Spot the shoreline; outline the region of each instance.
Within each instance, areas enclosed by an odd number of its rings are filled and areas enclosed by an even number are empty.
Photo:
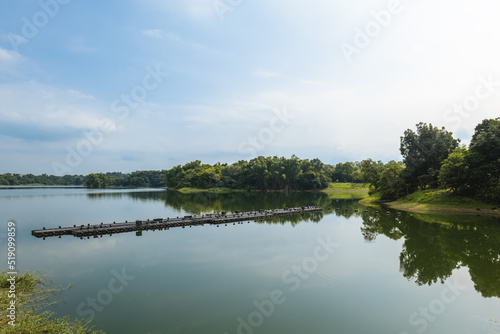
[[[395,201],[393,202],[378,203],[376,202],[363,202],[360,204],[374,204],[387,207],[398,210],[410,212],[425,213],[447,213],[454,214],[494,216],[500,216],[500,211],[496,210],[489,209],[482,209],[478,211],[477,209],[457,207],[450,207],[438,205],[434,205],[415,203],[408,203],[400,204]]]
[[[203,189],[191,188],[171,189],[183,193],[207,192],[212,193],[251,192],[271,193],[272,192],[290,193],[301,192],[321,192],[338,199],[360,199],[359,203],[368,206],[381,206],[402,211],[420,213],[442,213],[487,216],[500,216],[500,211],[497,209],[495,204],[488,204],[471,198],[460,196],[456,196],[449,191],[436,189],[420,191],[409,195],[399,200],[382,202],[376,195],[372,196],[368,196],[368,187],[362,184],[342,183],[330,183],[328,188],[320,190],[252,190],[222,188],[215,188]]]
[[[423,213],[444,213],[482,216],[500,216],[500,212],[495,204],[485,203],[469,197],[457,196],[446,190],[440,190],[434,189],[421,191],[411,194],[401,199],[391,201],[381,202],[377,196],[371,196],[360,201],[361,204],[368,205],[375,205],[384,206],[393,209],[410,212]]]

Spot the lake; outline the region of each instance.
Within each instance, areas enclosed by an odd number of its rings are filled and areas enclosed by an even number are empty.
[[[19,271],[39,270],[50,275],[55,285],[72,286],[60,295],[64,302],[52,308],[60,316],[82,317],[109,334],[189,334],[282,333],[335,334],[500,333],[500,219],[493,217],[426,215],[380,211],[362,205],[355,199],[335,199],[324,193],[263,193],[243,192],[224,194],[195,193],[185,194],[159,189],[126,189],[96,190],[68,187],[21,187],[13,189],[0,188],[0,212],[5,223],[0,235],[0,253],[6,264],[6,223],[11,219],[17,223],[17,267]],[[31,236],[31,230],[52,227],[153,219],[222,211],[271,209],[315,204],[324,208],[323,212],[276,218],[265,222],[174,228],[164,231],[146,231],[84,239],[68,236],[41,239]]]

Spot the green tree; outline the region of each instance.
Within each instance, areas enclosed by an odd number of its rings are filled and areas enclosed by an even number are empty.
[[[266,157],[260,156],[249,161],[240,161],[231,165],[216,163],[215,165],[203,164],[199,161],[190,162],[182,166],[176,166],[164,172],[166,179],[167,187],[176,189],[186,187],[206,188],[221,187],[244,189],[254,189],[266,191],[271,190],[300,190],[323,189],[327,187],[333,173],[333,166],[325,164],[318,159],[308,160],[293,156],[289,159],[282,157]]]
[[[439,175],[439,180],[441,187],[448,189],[452,189],[452,191],[456,193],[465,190],[466,186],[466,176],[469,168],[466,163],[466,158],[467,150],[464,148],[458,148],[457,150],[449,155],[447,159],[445,159],[441,167]]]
[[[493,202],[500,202],[500,118],[483,120],[480,124],[476,126],[475,131],[470,143],[469,152],[467,156],[467,162],[469,169],[468,181],[473,187],[474,194],[481,199]]]
[[[359,167],[359,163],[347,162],[343,163],[338,163],[335,168],[333,175],[333,182],[362,182],[362,173]]]
[[[404,167],[398,164],[394,164],[384,170],[381,174],[380,180],[377,185],[377,190],[380,194],[382,200],[393,200],[401,197],[406,194],[406,186],[405,181],[402,175],[405,169]]]
[[[100,189],[107,188],[109,185],[109,178],[104,174],[100,174],[90,173],[92,174],[88,174],[85,180],[85,186],[89,188],[95,188]]]
[[[384,164],[380,161],[376,162],[371,159],[367,159],[362,161],[361,161],[360,165],[361,169],[361,176],[363,183],[367,183],[371,185],[371,186],[375,186],[379,180],[381,174],[384,169]]]
[[[416,132],[410,129],[406,130],[400,141],[400,150],[406,168],[403,175],[406,181],[413,190],[418,188],[423,189],[429,186],[434,187],[438,187],[438,178],[440,169],[443,162],[459,145],[459,140],[454,138],[451,132],[446,131],[444,127],[440,129],[431,125],[433,124],[418,123]]]

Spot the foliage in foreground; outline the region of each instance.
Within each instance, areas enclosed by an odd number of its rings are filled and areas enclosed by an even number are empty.
[[[4,270],[0,274],[0,332],[6,334],[38,334],[43,333],[52,334],[105,334],[101,331],[94,331],[91,327],[79,320],[73,321],[68,317],[58,318],[54,318],[54,313],[44,310],[50,305],[55,303],[49,299],[53,296],[61,292],[60,288],[52,288],[50,282],[47,277],[36,272],[27,272],[21,275],[16,275],[16,312],[15,327],[8,324],[10,320],[7,316],[6,311],[11,299],[8,298],[8,291],[10,286],[9,277]]]

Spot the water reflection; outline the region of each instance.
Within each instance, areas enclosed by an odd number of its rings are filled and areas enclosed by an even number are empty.
[[[403,249],[400,255],[400,270],[406,279],[413,280],[419,285],[431,285],[438,282],[444,283],[446,279],[452,275],[453,270],[467,266],[476,290],[481,293],[483,297],[500,297],[500,225],[497,217],[480,217],[444,215],[415,215],[405,214],[398,218],[392,213],[388,215],[382,214],[376,215],[364,214],[361,231],[366,240],[372,242],[381,234],[395,240],[404,238]]]
[[[306,192],[288,193],[274,192],[270,193],[250,192],[212,193],[205,192],[187,193],[183,193],[168,190],[163,192],[108,193],[101,193],[87,194],[90,198],[94,199],[106,197],[120,198],[123,196],[127,196],[139,201],[163,201],[166,207],[196,215],[200,215],[204,213],[219,211],[252,211],[262,209],[272,209],[289,207],[312,206],[316,206],[324,208],[326,212],[318,212],[278,217],[264,221],[270,223],[278,223],[283,224],[290,223],[294,225],[304,221],[318,222],[323,219],[324,215],[335,211],[335,208],[342,207],[342,213],[345,214],[349,213],[354,214],[354,209],[345,212],[346,208],[356,208],[360,209],[362,206],[357,204],[357,200],[345,200],[331,198],[327,194],[319,192]]]
[[[92,198],[127,196],[139,201],[162,201],[167,207],[199,215],[206,212],[239,210],[244,211],[311,205],[323,207],[325,211],[306,214],[279,217],[262,222],[260,224],[296,224],[306,221],[317,223],[330,214],[347,218],[357,218],[362,220],[361,233],[367,243],[375,242],[379,235],[383,235],[393,240],[403,239],[403,248],[399,256],[400,270],[404,277],[420,285],[432,285],[436,283],[442,283],[451,276],[454,270],[463,267],[468,268],[476,289],[484,297],[500,297],[500,223],[498,217],[475,217],[460,215],[437,215],[399,214],[392,210],[379,209],[380,213],[375,213],[375,209],[366,207],[351,199],[335,199],[325,193],[316,192],[298,193],[265,193],[253,192],[215,193],[181,193],[174,191],[145,191],[128,193],[94,193],[86,195]]]

